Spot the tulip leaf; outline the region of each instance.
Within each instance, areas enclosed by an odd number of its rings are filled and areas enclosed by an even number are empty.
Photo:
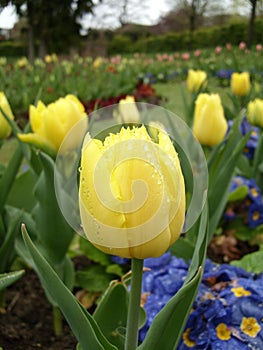
[[[12,185],[16,177],[23,158],[23,154],[20,148],[21,147],[17,147],[13,155],[3,173],[0,179],[0,189],[1,187],[0,196],[0,213],[1,213],[5,204],[7,200],[8,195],[12,187]]]
[[[247,186],[245,185],[244,185],[237,187],[235,190],[228,195],[228,202],[233,202],[237,201],[242,200],[247,196],[248,192],[249,191]]]
[[[129,294],[126,286],[119,282],[113,281],[107,290],[104,294],[96,309],[94,313],[94,318],[98,324],[106,338],[120,350],[124,349],[126,327],[127,321],[128,308]],[[144,325],[146,316],[144,310],[140,307],[139,322],[139,326],[140,328]]]
[[[23,276],[25,272],[24,270],[22,270],[18,271],[12,272],[0,274],[0,291],[4,290],[6,288],[10,285],[17,281],[17,280]]]
[[[206,205],[201,215],[201,216],[194,226],[198,231],[197,240],[193,256],[185,282],[181,289],[169,301],[154,319],[142,344],[138,348],[138,350],[161,350],[171,350],[176,349],[179,342],[187,320],[190,310],[195,298],[200,283],[202,278],[202,272],[205,260],[207,243],[208,229],[208,210]]]
[[[25,244],[34,262],[36,269],[36,271],[43,285],[61,310],[64,315],[74,334],[79,342],[82,349],[85,350],[118,350],[115,346],[109,343],[102,333],[93,317],[87,312],[61,280],[47,261],[40,253],[31,240],[24,226],[22,226],[22,231]]]
[[[28,169],[28,170],[17,176],[16,180],[14,181],[13,186],[9,194],[7,202],[10,205],[26,210],[27,212],[31,212],[35,204],[35,199],[32,192],[32,188],[36,182],[37,178],[36,176],[31,169]]]
[[[228,199],[230,184],[239,158],[249,137],[249,133],[244,137],[240,134],[239,127],[240,120],[238,118],[234,123],[230,133],[226,141],[223,142],[215,148],[208,160],[209,178],[209,188],[208,192],[209,214],[209,240],[211,239],[216,229],[225,207]]]
[[[68,250],[70,242],[73,238],[73,229],[68,224],[62,214],[58,205],[54,185],[54,162],[51,157],[39,151],[40,160],[42,164],[43,170],[36,184],[35,191],[35,197],[37,198],[38,202],[33,210],[32,214],[34,219],[37,224],[39,235],[38,239],[42,247],[42,252],[52,263],[52,265],[59,265],[64,258]]]
[[[14,248],[15,243],[15,239],[18,233],[21,222],[22,212],[18,209],[7,206],[5,211],[4,220],[5,227],[8,227],[5,235],[1,242],[0,251],[0,272],[4,272],[8,270],[14,259],[16,254]]]

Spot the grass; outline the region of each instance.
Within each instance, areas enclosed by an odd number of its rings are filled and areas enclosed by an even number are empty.
[[[159,96],[160,95],[162,98],[162,107],[163,107],[174,113],[183,119],[185,119],[185,106],[183,98],[183,90],[185,90],[185,86],[183,82],[180,83],[173,81],[169,82],[163,83],[158,83],[153,86]]]

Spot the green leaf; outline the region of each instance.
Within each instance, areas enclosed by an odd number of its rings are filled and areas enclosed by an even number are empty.
[[[72,229],[68,224],[62,214],[58,205],[54,185],[54,161],[47,155],[39,151],[40,160],[42,164],[43,170],[36,184],[35,191],[35,196],[38,201],[32,213],[34,219],[37,224],[39,234],[38,236],[38,240],[41,245],[41,250],[45,257],[54,265],[59,265],[63,260],[68,250],[69,246],[74,234]]]
[[[0,291],[4,290],[6,288],[10,285],[17,281],[18,279],[22,277],[25,272],[24,270],[22,270],[18,271],[12,272],[0,274]]]
[[[262,262],[263,258],[263,251],[261,250],[256,252],[255,252],[245,255],[242,259],[238,260],[231,261],[231,263],[230,264],[244,269],[249,272],[251,272],[257,274],[262,273],[263,271],[263,266],[261,262]]]
[[[209,172],[209,188],[208,192],[209,214],[209,241],[216,230],[220,219],[227,203],[231,181],[235,170],[238,159],[241,154],[249,136],[249,133],[244,137],[240,134],[239,127],[240,119],[236,119],[227,140],[216,147],[209,158],[208,166]]]
[[[97,308],[94,313],[94,318],[98,324],[106,338],[120,350],[124,350],[125,337],[125,333],[126,329],[128,308],[129,294],[126,286],[119,282],[113,282],[104,294],[99,303]],[[140,329],[144,324],[146,319],[146,315],[144,310],[140,307],[139,324]]]
[[[0,213],[1,213],[5,204],[7,200],[8,195],[12,187],[12,185],[16,177],[23,158],[23,154],[19,146],[18,146],[15,151],[6,168],[0,179]]]
[[[75,285],[91,292],[103,292],[107,289],[109,284],[114,277],[114,276],[107,273],[106,272],[105,267],[104,267],[100,265],[91,265],[84,269],[80,270],[76,272],[76,276]]]
[[[111,264],[106,267],[106,272],[109,274],[111,274],[121,277],[123,276],[123,271],[120,265],[116,264]]]
[[[205,206],[200,218],[195,225],[196,230],[198,230],[197,240],[191,264],[189,268],[188,274],[184,284],[180,290],[169,301],[159,313],[155,317],[142,344],[138,348],[138,350],[171,350],[176,349],[179,342],[198,289],[200,283],[202,278],[202,272],[205,260],[208,234],[208,213],[207,206]]]
[[[34,206],[36,201],[34,196],[32,192],[32,188],[33,188],[36,182],[37,178],[36,176],[31,169],[29,169],[21,174],[17,177],[9,194],[7,202],[10,206],[11,205],[25,210],[30,213]]]
[[[21,218],[23,213],[19,210],[8,206],[6,209],[4,217],[5,227],[7,227],[7,231],[1,243],[0,250],[0,272],[4,272],[8,270],[14,259],[16,253],[14,247],[15,243],[15,239],[19,231],[20,226],[21,222]]]
[[[237,162],[237,165],[238,173],[243,176],[249,178],[253,177],[253,170],[249,160],[246,156],[242,154],[239,158]]]
[[[185,261],[189,261],[192,257],[194,250],[194,242],[189,240],[187,236],[185,237],[180,237],[170,248],[171,253],[179,258],[183,258]]]
[[[238,187],[233,191],[234,192],[229,193],[228,200],[228,202],[233,202],[237,201],[242,200],[247,196],[248,192],[249,191],[247,186],[243,185]]]
[[[31,240],[24,226],[22,226],[22,231],[25,244],[33,260],[36,267],[36,270],[43,285],[48,291],[52,298],[54,299],[64,315],[72,330],[83,350],[117,350],[117,348],[108,342],[102,333],[94,319],[81,305],[70,291],[64,284],[43,256],[39,252]]]
[[[80,249],[86,256],[88,258],[92,261],[93,261],[100,264],[104,266],[109,265],[111,262],[109,255],[108,255],[104,253],[98,249],[88,241],[88,240],[81,237],[79,241]]]

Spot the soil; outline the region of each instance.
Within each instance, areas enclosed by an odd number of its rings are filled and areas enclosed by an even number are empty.
[[[75,350],[77,342],[65,320],[63,320],[63,326],[62,335],[58,337],[55,336],[53,330],[53,323],[52,308],[47,300],[36,274],[30,269],[20,280],[7,289],[6,294],[6,306],[5,310],[0,311],[0,346],[5,350],[34,350],[38,349],[51,350]]]

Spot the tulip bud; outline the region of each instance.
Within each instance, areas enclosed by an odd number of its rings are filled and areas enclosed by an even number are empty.
[[[140,121],[140,117],[139,112],[135,103],[135,101],[134,96],[126,96],[126,98],[120,100],[118,106],[118,110],[116,110],[114,115],[118,122],[121,123],[139,123]]]
[[[217,94],[199,94],[197,98],[195,103],[195,107],[193,127],[193,132],[199,142],[204,145],[214,146],[223,140],[227,130],[227,122],[224,115],[224,112],[219,95]]]
[[[251,88],[250,77],[249,72],[237,73],[236,72],[231,75],[231,79],[230,84],[232,93],[239,96],[244,96],[248,94]]]
[[[247,109],[247,118],[250,123],[255,126],[259,126],[259,127],[263,128],[263,100],[261,99],[255,99],[254,101],[250,101],[248,104]]]
[[[200,89],[203,88],[201,89],[205,88],[206,84],[207,75],[206,72],[199,70],[195,70],[189,69],[188,73],[187,82],[187,87],[188,91],[192,92],[196,92]]]
[[[1,112],[0,110],[0,139],[3,139],[8,137],[11,133],[11,128],[9,124]],[[0,106],[3,111],[9,118],[13,120],[14,118],[11,108],[7,99],[4,93],[2,92],[0,92]]]
[[[87,134],[82,150],[80,173],[79,199],[81,220],[85,235],[96,247],[104,252],[122,257],[143,259],[150,257],[157,257],[161,255],[178,239],[184,223],[185,211],[185,195],[184,180],[177,154],[169,137],[165,132],[159,131],[157,143],[151,139],[145,126],[129,128],[122,128],[119,133],[107,136],[104,141],[92,139]]]
[[[47,106],[45,106],[40,100],[35,108],[32,104],[30,107],[29,114],[31,126],[33,133],[23,134],[19,134],[18,136],[21,141],[32,144],[43,150],[46,150],[53,154],[57,153],[62,142],[66,135],[75,124],[87,116],[84,110],[84,107],[78,99],[73,95],[68,95],[64,98],[61,98]],[[72,140],[72,147],[74,147],[74,140]]]

